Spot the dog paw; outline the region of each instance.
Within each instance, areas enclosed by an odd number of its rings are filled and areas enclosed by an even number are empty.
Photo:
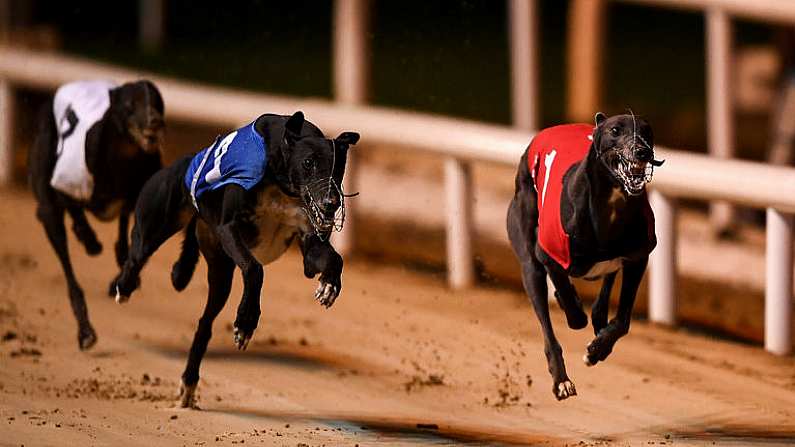
[[[235,346],[240,350],[245,350],[247,347],[257,327],[260,315],[259,309],[239,310],[236,319],[233,325],[234,329],[233,333]]]
[[[553,390],[555,396],[558,401],[566,399],[573,396],[577,395],[576,389],[573,383],[569,380],[565,380],[565,381],[557,383]]]
[[[333,284],[321,281],[318,287],[315,292],[314,297],[323,307],[329,308],[333,305],[340,292],[340,288]]]
[[[588,317],[583,310],[579,309],[579,310],[573,312],[572,311],[573,315],[566,314],[568,326],[572,329],[577,330],[585,328],[588,324]]]
[[[101,243],[95,239],[93,240],[89,240],[84,242],[84,246],[88,255],[91,256],[96,256],[102,253],[103,247]]]
[[[238,350],[246,350],[247,347],[254,333],[249,332],[245,332],[238,328],[239,327],[234,327],[234,343]]]
[[[197,401],[196,394],[197,384],[187,385],[183,382],[181,382],[179,390],[179,405],[181,408],[200,409],[197,405]]]
[[[583,357],[583,360],[586,366],[595,366],[597,363],[606,359],[612,351],[614,343],[609,340],[609,335],[607,329],[603,329],[599,335],[586,346],[586,353]]]
[[[121,304],[126,303],[131,298],[127,295],[124,295],[121,293],[118,285],[116,285],[115,288],[115,299],[116,303]]]
[[[83,351],[89,350],[91,348],[95,345],[97,341],[97,337],[96,333],[93,328],[90,324],[83,327],[78,331],[78,342],[80,350]]]

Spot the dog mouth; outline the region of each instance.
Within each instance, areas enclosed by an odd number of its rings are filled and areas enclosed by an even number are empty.
[[[152,153],[159,151],[162,145],[163,137],[163,133],[161,129],[153,129],[146,128],[142,129],[135,129],[130,132],[137,145],[145,152]]]
[[[652,180],[654,165],[648,162],[630,159],[624,156],[618,151],[613,151],[613,155],[609,159],[607,165],[611,173],[622,186],[628,195],[635,196],[640,194],[645,190],[645,185]]]
[[[338,232],[342,230],[345,219],[345,210],[344,195],[341,188],[333,178],[325,178],[301,186],[301,196],[304,203],[302,207],[317,235],[324,241],[332,232]]]

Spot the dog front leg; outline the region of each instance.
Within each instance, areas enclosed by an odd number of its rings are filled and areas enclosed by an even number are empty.
[[[558,303],[565,313],[567,320],[568,326],[573,329],[581,329],[587,326],[588,318],[583,309],[582,303],[575,289],[571,283],[566,273],[555,266],[546,268],[554,285],[556,290],[554,294]]]
[[[587,353],[584,358],[585,365],[592,366],[608,357],[618,339],[627,334],[629,330],[631,319],[631,315],[638,289],[649,258],[645,257],[636,261],[625,261],[623,269],[623,275],[618,308],[616,315],[605,328],[601,330],[594,340],[587,347]]]
[[[97,334],[90,323],[84,293],[76,279],[70,259],[68,250],[67,237],[64,222],[64,209],[53,203],[39,204],[36,215],[43,225],[49,240],[61,264],[66,279],[71,307],[78,324],[78,343],[81,350],[89,349],[97,342]]]
[[[234,342],[238,349],[245,350],[258,324],[260,313],[260,296],[264,273],[263,267],[253,256],[243,242],[236,225],[234,221],[218,227],[217,231],[222,247],[226,253],[240,269],[242,273],[244,284],[243,294],[238,308],[234,328]]]
[[[315,233],[301,239],[301,246],[304,259],[304,273],[307,278],[313,278],[320,272],[319,284],[314,297],[319,303],[327,308],[331,307],[341,292],[341,278],[343,266],[343,259],[335,250],[328,240],[322,241]]]
[[[129,245],[128,240],[129,236],[128,231],[129,219],[131,211],[129,207],[126,204],[119,215],[118,238],[115,247],[115,253],[117,265],[122,268],[128,256],[129,250]]]
[[[68,213],[72,217],[73,223],[72,229],[76,237],[84,246],[87,253],[91,256],[96,256],[102,252],[102,245],[98,240],[96,234],[90,225],[82,208],[76,205],[72,205],[67,208]]]
[[[617,273],[613,272],[605,275],[599,295],[597,299],[592,305],[591,316],[592,324],[594,331],[594,335],[598,335],[601,330],[607,326],[608,320],[608,311],[611,293]]]

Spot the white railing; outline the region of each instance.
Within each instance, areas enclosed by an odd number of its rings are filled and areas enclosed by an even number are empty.
[[[530,132],[465,120],[370,106],[348,106],[321,100],[267,95],[207,86],[104,65],[65,56],[0,48],[0,152],[4,153],[3,171],[9,170],[11,132],[14,117],[9,106],[12,86],[51,90],[64,83],[85,78],[106,78],[120,81],[146,77],[157,83],[164,97],[168,119],[226,127],[240,125],[264,112],[288,114],[300,109],[329,134],[352,129],[361,132],[364,142],[406,146],[446,156],[445,175],[447,215],[448,278],[452,287],[464,287],[473,281],[472,245],[473,223],[471,205],[472,190],[469,161],[484,161],[514,166],[534,134]],[[792,245],[792,222],[788,214],[795,212],[795,169],[735,160],[719,160],[701,155],[658,147],[658,155],[667,160],[665,167],[656,173],[653,185],[652,201],[657,219],[658,249],[653,253],[650,271],[650,316],[654,321],[675,324],[676,268],[675,198],[718,199],[747,206],[767,209],[767,222],[766,346],[770,351],[783,354],[789,351],[791,335]]]
[[[705,14],[707,113],[708,152],[718,158],[734,157],[734,128],[732,121],[731,77],[733,36],[731,19],[735,17],[772,23],[795,24],[795,1],[791,0],[612,0],[651,6],[700,11]],[[781,214],[781,209],[769,204],[757,204],[753,206],[767,207],[767,255],[765,322],[765,347],[773,353],[784,354],[791,352],[792,274],[792,217]],[[655,254],[656,262],[652,265],[649,316],[652,321],[670,324],[675,323],[675,305],[670,298],[675,289],[674,276],[670,270],[675,267],[675,234],[672,226],[675,221],[675,209],[670,199],[658,194],[653,199],[658,217],[658,228],[670,230],[670,234],[662,234],[661,243]],[[726,228],[734,217],[727,202],[717,201],[711,204],[711,218],[716,228]],[[714,197],[721,200],[727,197]]]

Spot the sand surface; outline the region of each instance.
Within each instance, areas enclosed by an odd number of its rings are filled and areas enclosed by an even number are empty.
[[[560,403],[553,398],[537,322],[524,297],[518,292],[480,288],[458,294],[445,289],[442,276],[352,259],[345,266],[343,294],[331,310],[322,309],[312,298],[315,282],[303,278],[299,255],[292,252],[266,269],[260,326],[246,353],[233,349],[231,327],[241,290],[238,277],[226,309],[217,320],[199,386],[200,410],[175,409],[178,381],[207,290],[202,261],[189,288],[180,295],[172,290],[167,277],[178,246],[173,240],[157,253],[144,272],[142,289],[123,307],[104,296],[116,268],[111,256],[115,230],[113,224],[94,224],[106,249],[99,257],[89,258],[70,234],[70,248],[100,342],[87,354],[76,347],[76,326],[68,306],[64,276],[34,214],[34,204],[27,191],[0,190],[0,400],[0,445],[127,445],[176,446],[245,444],[299,446],[448,444],[601,445],[793,445],[795,435],[795,359],[773,357],[757,347],[722,341],[637,322],[606,363],[587,369],[580,360],[592,332],[567,330],[561,312],[552,314],[578,396]]]

